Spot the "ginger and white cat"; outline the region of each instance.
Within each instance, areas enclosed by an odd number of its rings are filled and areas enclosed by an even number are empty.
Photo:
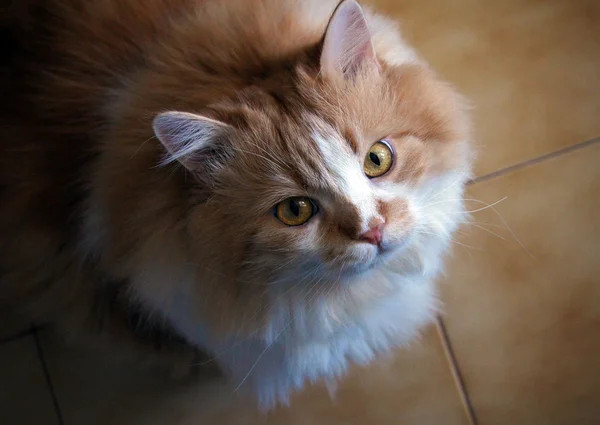
[[[309,381],[340,378],[350,363],[363,364],[415,337],[436,313],[435,280],[454,231],[464,216],[462,198],[472,159],[464,101],[404,42],[392,21],[362,8],[353,0],[144,0],[31,0],[16,15],[9,28],[17,45],[3,63],[3,75],[10,79],[0,117],[3,130],[0,164],[0,299],[36,319],[51,320],[84,334],[94,333],[124,344],[128,339],[148,348],[189,347],[209,353],[238,386],[253,388],[264,407],[287,401],[291,392]]]

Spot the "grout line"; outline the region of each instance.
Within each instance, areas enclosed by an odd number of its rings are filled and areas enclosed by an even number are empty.
[[[598,137],[582,142],[536,157],[524,161],[501,169],[475,178],[468,182],[469,185],[487,181],[507,174],[544,161],[558,157],[576,150],[582,149],[600,142],[600,137]]]
[[[4,337],[0,339],[0,345],[14,341],[32,334],[37,331],[44,328],[48,325],[43,323],[41,324],[30,324],[28,328],[14,333]]]
[[[0,339],[0,345],[1,345],[12,342],[19,339],[29,335],[33,333],[33,329],[31,328],[27,328],[29,329],[22,330],[9,335]]]
[[[443,348],[456,388],[459,393],[464,410],[470,425],[478,425],[478,421],[463,377],[445,325],[442,318],[438,315],[436,319],[436,326],[438,334],[442,341]],[[491,180],[525,168],[590,146],[595,144],[600,143],[600,136],[592,139],[582,142],[536,157],[530,159],[472,179],[466,184],[471,185]]]
[[[460,395],[464,410],[470,425],[478,425],[477,418],[472,404],[462,375],[453,349],[449,337],[448,333],[442,318],[438,315],[436,319],[436,325],[437,331],[442,340],[443,349],[456,387]]]
[[[55,411],[58,421],[59,425],[65,425],[62,414],[55,391],[50,374],[48,366],[46,362],[42,346],[39,337],[37,328],[32,328],[32,332],[35,342],[37,349],[38,355],[45,377],[48,389],[50,392]]]

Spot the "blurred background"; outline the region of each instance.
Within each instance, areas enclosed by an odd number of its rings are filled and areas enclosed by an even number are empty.
[[[0,314],[0,425],[73,425],[302,424],[319,425],[364,424],[393,425],[592,425],[600,422],[600,0],[512,0],[490,1],[462,0],[370,0],[374,7],[399,19],[406,37],[440,73],[473,101],[478,155],[475,179],[467,194],[474,221],[459,232],[441,289],[444,311],[441,319],[408,348],[368,368],[355,369],[342,384],[334,401],[319,385],[295,397],[292,406],[263,417],[224,384],[186,386],[169,384],[142,372],[111,363],[110,356],[88,349],[67,347],[48,331],[31,331],[24,325]]]

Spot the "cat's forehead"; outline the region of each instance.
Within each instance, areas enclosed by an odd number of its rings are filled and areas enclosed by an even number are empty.
[[[329,184],[328,189],[344,197],[358,202],[368,197],[371,192],[368,181],[364,176],[358,150],[355,144],[332,126],[315,116],[306,116],[310,130],[310,139],[314,144],[317,151],[322,165],[321,169]]]
[[[290,196],[311,196],[320,200],[341,201],[346,204],[363,202],[367,199],[371,191],[369,182],[362,169],[362,159],[356,147],[340,128],[314,112],[306,110],[293,116],[286,114],[265,114],[264,108],[259,114],[255,114],[237,144],[237,162],[232,171],[239,176],[235,179],[239,194],[245,198],[259,199],[261,205],[256,207],[264,209]]]
[[[439,84],[427,70],[416,67],[403,67],[387,71],[385,78],[366,78],[338,86],[314,77],[281,82],[247,90],[243,99],[245,122],[244,137],[239,142],[243,151],[252,152],[247,155],[239,154],[245,159],[240,168],[244,173],[242,183],[263,179],[264,184],[255,185],[266,202],[279,201],[281,197],[320,194],[337,198],[342,197],[358,204],[369,196],[373,196],[374,188],[363,172],[364,156],[372,144],[383,138],[399,138],[408,133],[418,140],[419,144],[402,143],[397,149],[405,154],[402,158],[414,159],[426,149],[440,149],[440,155],[416,158],[427,162],[428,170],[436,166],[440,171],[455,166],[451,148],[466,137],[461,111],[450,88]],[[249,184],[243,184],[244,188],[253,189]]]
[[[306,191],[326,194],[339,198],[359,199],[364,197],[368,187],[368,180],[364,177],[359,150],[356,145],[335,126],[311,111],[304,111],[297,116],[292,126],[279,126],[288,129],[280,133],[280,142],[283,146],[290,162],[290,170]]]

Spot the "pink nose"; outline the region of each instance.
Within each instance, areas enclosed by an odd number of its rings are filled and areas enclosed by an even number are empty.
[[[361,240],[374,245],[380,245],[383,237],[383,225],[379,225],[362,234],[360,237]]]

